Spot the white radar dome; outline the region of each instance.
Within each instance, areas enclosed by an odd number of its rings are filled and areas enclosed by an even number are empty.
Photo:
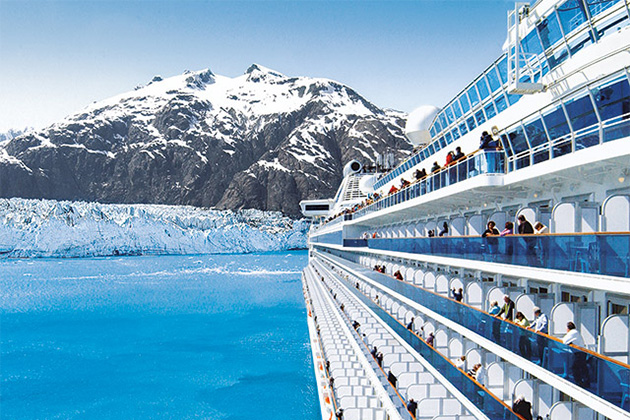
[[[429,105],[425,105],[416,109],[409,114],[406,121],[405,134],[411,143],[415,146],[428,144],[431,140],[429,130],[431,123],[440,110],[440,108]]]

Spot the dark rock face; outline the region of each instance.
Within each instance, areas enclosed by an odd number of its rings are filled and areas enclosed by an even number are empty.
[[[332,197],[341,179],[343,166],[348,160],[374,161],[377,154],[391,149],[401,158],[412,149],[403,135],[404,113],[381,110],[344,85],[325,79],[291,78],[253,64],[243,76],[232,79],[214,75],[209,70],[163,79],[155,77],[146,87],[92,105],[82,112],[40,131],[31,132],[0,144],[0,197],[15,197],[94,201],[106,203],[147,203],[180,204],[227,209],[257,208],[263,210],[278,210],[293,217],[299,215],[299,200]]]

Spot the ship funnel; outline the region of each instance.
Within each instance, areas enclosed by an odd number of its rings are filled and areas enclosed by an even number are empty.
[[[345,177],[351,174],[357,173],[361,171],[363,169],[363,165],[358,161],[356,160],[352,160],[346,164],[343,170],[343,176]]]

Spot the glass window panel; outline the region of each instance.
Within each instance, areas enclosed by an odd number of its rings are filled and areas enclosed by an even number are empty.
[[[562,35],[559,24],[557,18],[555,10],[551,15],[544,19],[537,25],[537,29],[543,46],[545,50],[552,46],[561,39]]]
[[[444,112],[443,112],[439,114],[439,118],[440,124],[443,130],[444,129],[448,126],[448,121],[447,123],[446,117]]]
[[[468,99],[466,94],[464,93],[459,99],[460,105],[461,103],[462,110],[464,114],[468,112],[470,109],[470,107]]]
[[[532,30],[521,42],[521,45],[523,52],[533,55],[540,55],[543,51],[539,36],[536,30]]]
[[[591,37],[590,35],[590,31],[582,34],[572,40],[569,44],[569,50],[572,55],[576,53],[584,47],[592,43]]]
[[[453,138],[450,132],[448,133],[446,133],[444,137],[445,139],[447,144],[449,144],[453,142]],[[446,147],[446,145],[442,146],[445,147]]]
[[[598,122],[597,117],[593,108],[590,96],[587,95],[580,98],[570,100],[565,103],[565,108],[569,117],[570,122],[573,129],[575,131],[588,127]]]
[[[534,147],[541,145],[547,142],[547,136],[545,132],[543,124],[540,118],[525,125],[525,129],[530,145]]]
[[[452,105],[452,109],[455,115],[455,118],[459,118],[462,116],[462,112],[458,101],[454,101]]]
[[[621,0],[586,0],[590,14],[594,16],[598,14],[620,1]]]
[[[466,134],[468,131],[468,127],[467,129],[466,123],[462,123],[459,125],[459,129],[460,131],[462,136]]]
[[[434,142],[432,143],[428,146],[429,154],[430,155],[434,154],[436,150],[435,149],[434,143],[435,144],[437,144],[437,142]]]
[[[430,133],[431,137],[435,137],[436,133],[435,125],[432,125],[430,129]]]
[[[497,114],[493,102],[489,102],[484,108],[486,114],[488,119],[490,119],[496,115]]]
[[[547,57],[548,62],[550,69],[553,69],[559,65],[563,62],[568,58],[568,52],[566,48],[567,47],[562,47],[562,48],[558,50],[552,55]]]
[[[519,101],[522,96],[523,95],[513,94],[507,94],[508,100],[510,105],[513,105]]]
[[[566,36],[567,35],[587,21],[582,0],[567,0],[560,6],[557,9],[558,16],[563,30]]]
[[[451,107],[448,107],[446,110],[446,116],[449,124],[451,124],[454,120],[454,115],[451,109]]]
[[[482,75],[480,79],[477,81],[476,86],[480,96],[482,100],[489,96],[489,90],[485,79],[483,75]]]
[[[474,108],[479,102],[479,98],[477,94],[475,86],[473,85],[468,89],[467,93],[470,100],[471,106],[471,108]]]
[[[501,142],[503,145],[503,147],[508,156],[510,156],[510,158],[513,154],[511,147],[509,143],[508,138],[506,134],[502,134],[504,135],[501,135]]]
[[[437,117],[433,124],[436,129],[436,136],[442,129],[442,127],[440,123],[438,118]]]
[[[454,140],[456,140],[460,138],[459,130],[456,126],[452,131],[452,135]]]
[[[436,150],[439,150],[445,147],[446,147],[447,144],[445,140],[444,136],[442,136],[438,139],[438,143],[436,146]],[[438,147],[439,145],[439,149]]]
[[[507,65],[507,56],[504,56],[502,60],[497,64],[497,69],[498,69],[502,84],[504,84],[508,82],[507,75],[508,70]]]
[[[497,89],[501,87],[501,82],[500,82],[498,74],[495,67],[493,65],[486,74],[486,77],[490,86],[491,91],[493,92],[497,90]]]
[[[620,79],[609,82],[600,87],[592,89],[591,90],[602,121],[606,120],[630,113],[630,86],[625,76]]]
[[[482,109],[481,109],[475,113],[475,118],[477,122],[478,125],[480,125],[484,123],[486,119],[484,113]]]
[[[624,14],[624,15],[612,21],[608,21],[598,24],[596,28],[598,37],[601,38],[612,33],[616,33],[620,29],[628,25],[628,16]]]
[[[515,155],[526,150],[529,148],[527,141],[525,137],[524,131],[520,125],[515,127],[515,128],[508,132],[508,140]]]
[[[568,124],[564,113],[561,107],[559,107],[549,113],[542,116],[549,133],[550,138],[554,140],[559,138],[565,136],[570,133],[570,129]]]
[[[475,120],[473,116],[471,116],[466,120],[469,130],[472,131],[475,127],[476,129],[476,125]]]
[[[504,110],[508,108],[507,102],[504,95],[503,94],[499,94],[495,99],[496,108],[498,113],[502,112]]]

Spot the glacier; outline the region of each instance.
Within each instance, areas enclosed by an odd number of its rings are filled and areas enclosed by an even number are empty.
[[[276,212],[249,209],[236,211],[207,209],[189,206],[154,205],[144,204],[104,204],[89,202],[79,202],[10,198],[0,200],[0,257],[91,257],[121,255],[169,255],[267,252],[306,248],[306,237],[309,223],[305,220],[295,220]]]

